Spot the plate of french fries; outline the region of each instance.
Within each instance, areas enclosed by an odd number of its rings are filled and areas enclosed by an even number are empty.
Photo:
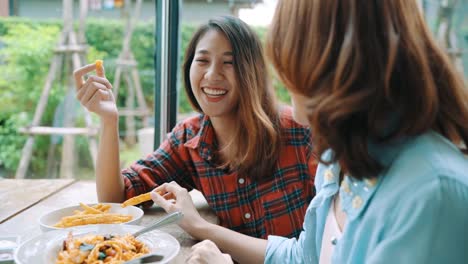
[[[120,203],[107,203],[87,204],[81,203],[77,205],[59,209],[49,212],[39,218],[39,223],[42,231],[57,230],[79,226],[105,224],[128,224],[137,225],[139,224],[144,213],[142,209],[134,206],[128,206],[123,208]]]

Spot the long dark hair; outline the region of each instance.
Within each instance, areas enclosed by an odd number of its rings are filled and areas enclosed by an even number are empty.
[[[224,16],[210,20],[197,30],[190,41],[186,50],[183,67],[185,90],[192,105],[197,112],[203,112],[193,93],[190,81],[190,69],[199,40],[208,30],[216,30],[225,35],[232,47],[234,67],[238,86],[239,102],[237,112],[237,129],[234,137],[227,147],[229,160],[225,161],[223,166],[227,165],[243,174],[258,178],[272,175],[278,159],[280,148],[280,120],[274,93],[268,79],[267,69],[260,40],[250,27],[240,19],[229,16]]]
[[[280,0],[268,35],[267,52],[281,78],[290,90],[310,98],[308,117],[314,134],[314,147],[319,157],[326,149],[331,148],[335,154],[333,162],[338,160],[344,171],[359,179],[375,177],[384,168],[368,154],[368,141],[386,143],[405,137],[417,136],[430,130],[435,130],[459,146],[468,146],[468,96],[462,79],[444,52],[438,46],[431,36],[416,2],[412,0],[334,0],[318,1],[302,0],[288,1]]]

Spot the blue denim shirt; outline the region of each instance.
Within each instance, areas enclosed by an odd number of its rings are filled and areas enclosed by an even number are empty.
[[[276,236],[269,236],[265,259],[265,263],[318,263],[325,222],[333,195],[339,192],[342,207],[347,216],[343,237],[336,244],[332,258],[332,263],[464,263],[468,263],[468,158],[461,153],[457,147],[436,132],[430,132],[423,135],[389,146],[370,145],[369,150],[370,154],[387,167],[376,180],[357,181],[350,177],[345,177],[340,187],[338,183],[340,170],[337,164],[326,165],[320,164],[317,170],[315,184],[318,193],[307,209],[302,233],[298,239],[288,239]],[[324,152],[323,160],[330,160],[332,151]]]

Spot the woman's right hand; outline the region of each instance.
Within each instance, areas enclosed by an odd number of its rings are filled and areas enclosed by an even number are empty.
[[[209,223],[201,217],[196,208],[188,191],[173,181],[173,182],[163,184],[154,189],[151,193],[152,200],[158,205],[162,207],[167,213],[171,213],[177,211],[181,211],[184,215],[183,219],[179,222],[179,226],[191,235],[197,238],[195,230]],[[163,193],[162,197],[159,193]]]
[[[223,254],[216,245],[211,240],[205,240],[193,246],[192,247],[192,251],[186,261],[187,264],[233,264],[232,257],[228,254]]]
[[[91,75],[84,83],[83,76],[87,73],[96,69],[96,64],[94,63],[82,67],[74,71],[74,75],[77,91],[77,98],[80,102],[88,111],[93,112],[100,116],[103,122],[118,122],[118,111],[112,90],[112,86],[105,76],[104,72],[103,70],[102,76]]]

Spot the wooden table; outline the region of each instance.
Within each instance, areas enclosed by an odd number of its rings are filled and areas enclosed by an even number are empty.
[[[97,197],[95,183],[91,181],[84,181],[56,179],[42,179],[38,180],[28,179],[5,179],[0,181],[0,236],[16,235],[20,236],[20,241],[23,242],[33,237],[42,234],[38,222],[38,218],[46,212],[69,206],[76,205],[80,202],[87,203],[97,203]],[[171,225],[160,229],[175,237],[179,241],[181,248],[179,253],[171,263],[184,263],[191,250],[191,246],[198,242],[176,225]],[[216,223],[217,219],[215,215],[199,192],[191,192],[192,198],[202,217],[211,222]],[[167,214],[160,208],[155,206],[149,209],[146,209],[140,225],[146,226],[158,219]]]

